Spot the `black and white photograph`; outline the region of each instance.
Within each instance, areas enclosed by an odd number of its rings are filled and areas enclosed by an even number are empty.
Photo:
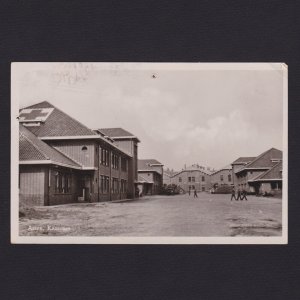
[[[288,167],[287,148],[288,66],[283,63],[151,63],[51,62],[16,62],[11,64],[11,184],[11,243],[110,244],[287,244],[288,199],[287,194]]]

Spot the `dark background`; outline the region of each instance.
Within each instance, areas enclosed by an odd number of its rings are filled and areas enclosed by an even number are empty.
[[[0,189],[0,299],[7,299],[173,299],[300,299],[299,274],[299,212],[299,155],[297,150],[299,142],[299,85],[300,79],[299,48],[299,3],[295,1],[173,1],[90,1],[0,1],[0,124],[1,131],[0,172],[1,178]],[[14,61],[49,61],[170,62],[286,62],[289,68],[289,245],[171,245],[10,245],[10,64]]]

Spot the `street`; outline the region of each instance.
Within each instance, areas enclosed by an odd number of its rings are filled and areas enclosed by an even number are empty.
[[[214,195],[206,193],[199,193],[197,198],[188,195],[164,196],[148,196],[132,201],[114,203],[110,202],[92,203],[80,203],[46,207],[37,207],[27,210],[25,216],[20,218],[20,235],[53,236],[65,235],[74,236],[196,236],[202,237],[209,236],[281,236],[281,230],[282,208],[281,199],[248,196],[248,201],[230,201],[230,195]]]

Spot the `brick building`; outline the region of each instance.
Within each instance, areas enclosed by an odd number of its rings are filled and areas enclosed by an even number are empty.
[[[19,186],[20,202],[32,205],[49,205],[69,203],[81,201],[89,201],[93,202],[114,200],[134,197],[135,191],[135,182],[137,178],[137,145],[139,140],[131,134],[126,139],[116,140],[97,131],[93,131],[55,107],[48,102],[42,102],[20,110],[19,119],[20,124],[19,151]],[[132,145],[131,151],[125,147],[122,141]]]
[[[282,151],[274,148],[272,148],[253,158],[240,158],[232,163],[234,175],[234,185],[236,189],[244,189],[251,193],[260,194],[267,192],[272,192],[280,194],[282,189]]]
[[[217,188],[221,186],[229,186],[233,185],[233,176],[232,167],[233,166],[229,165],[225,167],[224,167],[219,170],[216,171],[211,174],[211,184],[213,188]]]

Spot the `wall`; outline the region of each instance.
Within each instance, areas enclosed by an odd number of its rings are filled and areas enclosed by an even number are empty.
[[[232,170],[224,169],[225,170],[221,170],[211,175],[211,182],[212,186],[215,184],[219,185],[217,186],[226,185],[232,185],[233,183],[233,174]],[[228,175],[231,175],[231,179],[229,182],[229,178]],[[221,181],[221,174],[223,177],[223,181]]]
[[[80,172],[72,169],[64,168],[56,166],[51,166],[46,173],[46,175],[47,195],[45,201],[45,205],[57,205],[61,204],[74,203],[78,201],[79,191],[79,181],[80,175],[79,177]],[[55,178],[57,172],[60,172],[66,174],[70,174],[71,178],[71,189],[69,193],[60,193],[56,192],[55,187],[56,183]]]
[[[156,171],[160,174],[163,175],[163,166],[155,166],[151,165],[151,170]]]
[[[114,143],[115,145],[125,152],[131,155],[132,157],[134,154],[134,141],[132,140],[116,140]]]
[[[109,145],[102,142],[99,146],[109,151],[109,162],[107,166],[101,164],[101,158],[100,160],[101,153],[99,150],[97,151],[98,155],[97,156],[98,172],[95,173],[94,183],[97,179],[97,186],[98,190],[97,195],[95,190],[93,201],[107,201],[125,199],[132,196],[131,195],[133,192],[133,177],[131,177],[131,187],[130,184],[130,173],[133,173],[132,163],[132,159],[122,153]],[[101,175],[109,177],[109,190],[105,192],[101,192]],[[112,154],[118,155],[119,159],[119,165],[118,169],[112,168]],[[119,192],[115,193],[112,191],[113,178],[117,178],[119,182]],[[127,192],[121,193],[121,179],[122,179],[127,181]],[[127,159],[127,171],[122,171],[121,165],[121,161],[122,157]],[[99,191],[99,197],[97,196]]]
[[[95,142],[87,140],[66,140],[62,141],[58,140],[59,141],[47,141],[47,143],[70,158],[84,167],[95,167]],[[82,146],[86,146],[87,150],[82,150]]]
[[[153,172],[141,171],[137,172],[146,180],[150,182],[154,182],[154,179]]]
[[[31,206],[43,206],[45,202],[45,175],[47,168],[46,166],[30,166],[20,165],[19,174],[19,194],[20,204]]]

